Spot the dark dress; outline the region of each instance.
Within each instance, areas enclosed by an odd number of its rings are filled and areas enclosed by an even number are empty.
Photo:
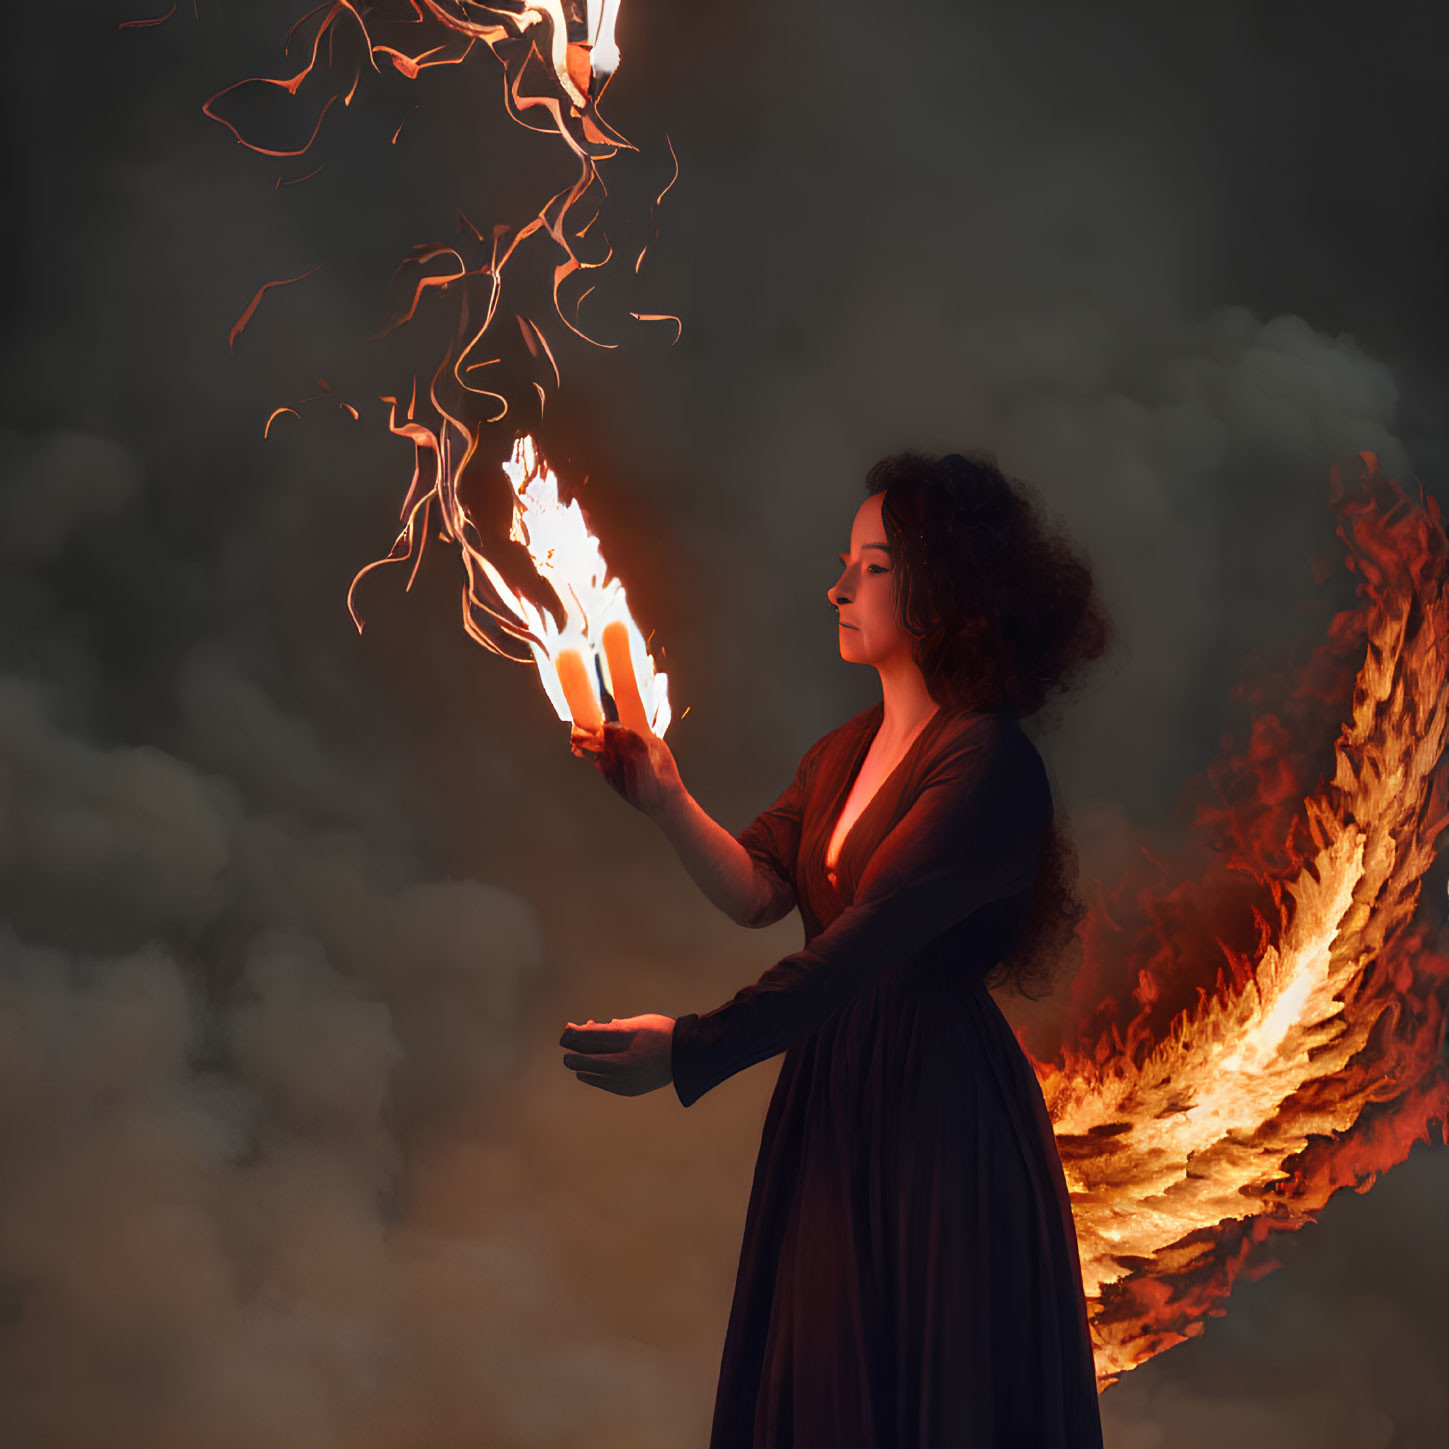
[[[849,831],[830,881],[825,848],[884,712],[879,703],[821,739],[805,755],[789,788],[738,837],[775,893],[753,925],[774,923],[799,904],[807,942],[713,1012],[678,1017],[672,1041],[673,1084],[684,1107],[738,1070],[785,1052],[762,1132],[720,1373],[709,1449],[1100,1449],[1102,1438],[1076,1239],[1054,1134],[1034,1071],[982,980],[1020,931],[1052,800],[1037,749],[1010,715],[937,710]]]

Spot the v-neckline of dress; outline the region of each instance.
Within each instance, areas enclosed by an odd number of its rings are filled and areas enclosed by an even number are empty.
[[[883,724],[883,703],[874,707],[881,714],[863,738],[863,747],[857,746],[858,752],[849,767],[830,814],[830,828],[825,838],[821,859],[825,877],[832,889],[839,893],[839,871],[854,832],[876,801],[910,761],[924,739],[945,712],[945,707],[940,704],[922,726],[898,762],[882,780],[845,832],[833,868],[828,861],[830,843],[870,750]]]

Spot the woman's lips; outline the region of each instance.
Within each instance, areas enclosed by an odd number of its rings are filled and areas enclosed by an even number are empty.
[[[841,619],[838,622],[840,627],[853,630],[857,627]]]

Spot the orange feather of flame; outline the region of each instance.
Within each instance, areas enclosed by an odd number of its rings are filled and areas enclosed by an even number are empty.
[[[1350,569],[1360,574],[1359,603],[1333,620],[1329,641],[1301,677],[1275,690],[1287,720],[1262,703],[1247,750],[1218,762],[1196,816],[1227,856],[1200,876],[1165,884],[1168,863],[1154,859],[1090,912],[1084,931],[1085,964],[1073,991],[1084,1026],[1052,1063],[1036,1062],[1073,1201],[1100,1388],[1170,1345],[1200,1333],[1241,1272],[1251,1278],[1276,1266],[1265,1247],[1273,1231],[1302,1227],[1341,1185],[1361,1192],[1437,1126],[1444,1141],[1449,1085],[1439,1061],[1449,997],[1449,962],[1411,922],[1438,835],[1449,823],[1449,546],[1435,499],[1417,507],[1364,453],[1363,490],[1350,497],[1335,470],[1333,490]],[[1339,719],[1330,778],[1313,783],[1318,767],[1302,744]],[[1087,994],[1109,979],[1129,982],[1140,1009],[1130,1021],[1115,995],[1088,1011]],[[1227,969],[1203,948],[1217,942]]]

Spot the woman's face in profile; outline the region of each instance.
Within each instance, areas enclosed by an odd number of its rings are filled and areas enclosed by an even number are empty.
[[[903,651],[909,653],[910,639],[899,623],[894,599],[895,571],[887,543],[882,516],[884,492],[868,496],[857,509],[852,526],[849,553],[840,555],[844,568],[836,584],[827,591],[827,597],[839,613],[839,646],[842,659],[879,666]]]

